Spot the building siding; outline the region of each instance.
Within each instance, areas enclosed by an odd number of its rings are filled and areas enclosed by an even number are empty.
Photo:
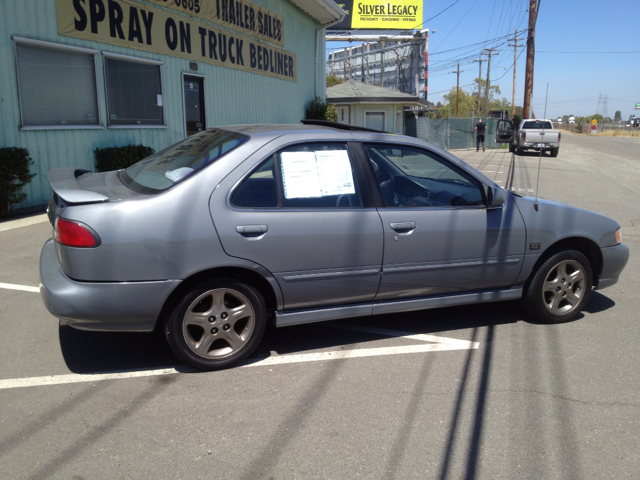
[[[51,194],[46,173],[53,168],[72,166],[94,170],[94,149],[132,144],[143,144],[159,150],[185,137],[182,73],[205,76],[205,108],[207,127],[221,125],[255,123],[298,123],[304,116],[305,105],[314,97],[315,42],[318,23],[288,1],[251,0],[284,17],[285,49],[295,54],[297,59],[297,83],[198,62],[198,72],[191,72],[189,60],[58,35],[55,0],[1,0],[0,5],[0,102],[0,147],[23,147],[28,149],[35,163],[31,170],[38,174],[24,189],[28,199],[16,208],[47,204]],[[104,127],[99,129],[21,130],[16,69],[14,36],[97,50],[96,69],[100,122]],[[161,70],[164,111],[166,128],[108,128],[102,51],[164,62]],[[323,62],[319,63],[316,81],[324,82]]]

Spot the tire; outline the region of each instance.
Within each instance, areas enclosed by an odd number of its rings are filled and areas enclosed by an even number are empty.
[[[530,315],[545,323],[561,323],[573,320],[577,317],[588,301],[592,289],[593,281],[592,268],[587,258],[580,252],[573,250],[566,250],[555,254],[545,261],[534,274],[523,296],[523,306]]]
[[[201,282],[194,286],[182,296],[167,319],[164,328],[166,339],[174,353],[182,360],[190,365],[202,370],[219,370],[237,365],[249,356],[255,349],[263,337],[266,325],[266,309],[264,300],[258,291],[249,285],[231,277]]]
[[[550,151],[550,156],[553,157],[557,157],[559,152],[559,147],[557,148],[551,148]]]
[[[523,154],[524,150],[522,147],[518,146],[515,149],[515,153],[520,156]]]
[[[508,148],[509,148],[509,152],[511,153],[515,152],[516,148],[513,144],[509,143]]]

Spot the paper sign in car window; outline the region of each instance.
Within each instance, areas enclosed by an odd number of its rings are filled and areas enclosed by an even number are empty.
[[[317,163],[320,180],[321,191],[323,196],[329,195],[354,194],[355,190],[351,166],[347,151],[343,150],[334,150],[332,151],[316,151],[315,155]]]
[[[282,152],[281,159],[284,191],[286,199],[301,198],[318,197],[322,196],[320,185],[320,181],[314,152]]]

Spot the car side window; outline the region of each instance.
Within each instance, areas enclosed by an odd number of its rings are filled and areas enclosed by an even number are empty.
[[[277,195],[276,181],[274,173],[274,159],[271,157],[265,161],[246,178],[235,190],[230,201],[234,206],[244,208],[274,208],[278,206]]]
[[[377,177],[386,207],[449,207],[484,206],[484,201],[480,182],[464,171],[431,152],[414,147],[398,145],[380,144],[364,144],[365,148]]]
[[[346,143],[307,143],[287,147],[262,162],[235,190],[231,199],[232,205],[242,208],[347,208],[362,207],[363,204],[354,166]]]

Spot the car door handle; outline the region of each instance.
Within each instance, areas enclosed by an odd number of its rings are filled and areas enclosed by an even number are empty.
[[[246,226],[237,226],[236,231],[241,234],[246,236],[253,235],[257,235],[265,233],[269,230],[267,225],[248,225]]]
[[[416,223],[414,222],[403,222],[399,223],[392,223],[390,224],[391,228],[397,232],[401,233],[402,232],[407,232],[415,229],[416,227]]]

